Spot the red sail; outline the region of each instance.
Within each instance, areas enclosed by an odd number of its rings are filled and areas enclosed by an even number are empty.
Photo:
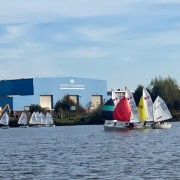
[[[125,97],[123,97],[116,106],[113,114],[113,118],[119,121],[128,122],[130,121],[131,113],[130,107],[128,101]]]

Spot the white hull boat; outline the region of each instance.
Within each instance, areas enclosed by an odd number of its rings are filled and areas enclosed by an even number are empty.
[[[171,128],[171,124],[165,123],[163,124],[152,124],[151,128],[152,127],[154,129],[167,129]]]
[[[154,124],[152,126],[153,129],[167,129],[171,128],[171,124],[167,123],[164,123],[164,121],[165,121],[172,118],[172,116],[166,104],[162,98],[158,96],[155,101],[153,105],[154,117]]]
[[[133,95],[132,94],[126,86],[125,91],[125,97],[123,97],[116,103],[114,103],[114,99],[118,99],[116,97],[112,96],[112,98],[106,102],[103,108],[104,113],[103,117],[105,117],[104,130],[116,130],[114,131],[121,130],[130,130],[143,129],[143,126],[140,124],[139,117]]]
[[[23,113],[22,111],[22,113],[18,121],[19,127],[20,128],[27,128],[28,127],[27,122],[27,116],[24,111]]]
[[[1,118],[0,122],[1,126],[1,129],[6,129],[10,128],[9,123],[9,116],[6,111]]]
[[[23,125],[19,126],[19,128],[26,128],[30,127],[26,125]]]
[[[125,130],[136,130],[143,129],[143,126],[135,123],[131,123],[127,122],[129,123],[120,122],[116,120],[105,120],[104,126],[104,130],[112,131]]]
[[[1,126],[1,129],[9,129],[11,127],[9,126],[3,125],[5,126]]]

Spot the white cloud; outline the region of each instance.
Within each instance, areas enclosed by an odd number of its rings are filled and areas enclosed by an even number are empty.
[[[111,38],[112,38],[118,34],[118,35],[123,32],[127,30],[129,28],[123,27],[116,27],[118,28],[112,27],[101,27],[95,26],[97,27],[93,26],[85,26],[81,27],[77,27],[75,30],[76,32],[81,34],[89,41],[106,41]]]
[[[115,80],[117,86],[117,79],[123,72],[115,72],[120,73],[112,76],[102,71],[110,66],[114,67],[114,63],[117,67],[127,67],[132,71],[139,69],[140,62],[158,61],[160,59],[166,60],[171,58],[175,59],[179,59],[180,26],[178,21],[180,0],[112,0],[68,0],[64,1],[58,0],[29,0],[7,0],[1,2],[0,11],[0,22],[1,26],[0,33],[0,59],[1,63],[0,71],[3,76],[13,78],[19,76],[19,77],[52,76],[58,73],[62,73],[62,69],[64,70],[63,74],[69,73],[69,75],[78,73],[84,76],[92,76],[92,72],[86,73],[86,67],[93,66],[95,62],[97,67],[102,66],[102,62],[106,62],[104,67],[101,72],[93,73],[94,77],[102,77],[109,80],[117,77]],[[126,74],[126,68],[122,68],[122,70]],[[3,68],[7,66],[8,71]],[[73,66],[69,68],[69,63]],[[135,76],[133,82],[136,83]],[[128,81],[125,77],[123,81]],[[103,60],[97,61],[97,59]],[[132,73],[137,74],[138,72]]]
[[[56,0],[51,1],[49,0],[33,0],[29,1],[21,0],[7,0],[3,2],[1,2],[0,11],[0,22],[3,23],[12,23],[33,22],[48,21],[53,19],[56,20],[60,18],[67,17],[79,17],[94,16],[114,14],[119,14],[123,13],[132,12],[133,8],[131,5],[139,1],[137,0],[129,0],[123,1],[115,0],[111,1],[107,0],[97,0],[99,1],[91,0],[92,1],[86,0],[68,0],[64,1]]]
[[[85,58],[83,59],[90,58],[99,58],[103,57],[107,55],[107,52],[106,52],[98,47],[80,47],[76,48],[70,51],[65,52],[63,56],[63,57],[70,58]]]

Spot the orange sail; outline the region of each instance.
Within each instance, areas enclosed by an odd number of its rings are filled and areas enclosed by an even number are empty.
[[[124,122],[129,122],[130,120],[131,115],[131,111],[128,101],[124,96],[118,103],[116,107],[115,108],[114,112],[113,113],[113,118],[116,120]]]

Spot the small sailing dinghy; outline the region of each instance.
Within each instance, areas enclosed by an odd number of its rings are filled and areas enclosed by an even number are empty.
[[[154,124],[152,126],[153,129],[166,129],[171,128],[171,124],[167,123],[164,123],[164,121],[165,121],[172,118],[172,116],[168,108],[167,107],[167,106],[163,99],[159,96],[158,96],[155,101],[153,105],[154,119]]]
[[[110,117],[106,116],[104,127],[105,130],[128,130],[141,129],[143,128],[141,124],[140,126],[139,116],[138,114],[136,105],[132,94],[126,86],[125,91],[125,97],[122,97],[121,100],[116,103],[114,101],[110,100],[105,104],[103,108],[104,115],[105,117],[105,110],[109,110],[107,112],[109,116]],[[106,120],[109,119],[111,120]]]
[[[6,129],[10,128],[9,125],[9,116],[6,111],[1,118],[0,123],[2,129]]]
[[[46,125],[46,117],[41,111],[40,115],[41,123],[41,127],[45,127]]]
[[[113,112],[115,108],[115,105],[112,98],[111,98],[104,104],[102,112],[102,118],[105,119],[104,128],[104,130],[113,130],[115,126],[115,125],[117,122],[117,120],[114,120],[113,117]]]
[[[130,119],[129,124],[130,125],[132,126],[133,123],[133,126],[133,127],[137,129],[142,129],[143,127],[141,124],[140,119],[137,108],[134,98],[132,94],[126,86],[125,91],[125,96],[128,101],[131,111],[131,115]]]
[[[36,117],[36,113],[34,111],[33,114],[32,114],[29,122],[29,126],[32,127],[38,127],[38,122]]]
[[[22,113],[18,121],[19,127],[22,128],[27,128],[28,127],[27,122],[27,116],[25,112],[22,112]]]
[[[46,126],[49,127],[55,127],[54,123],[53,125],[53,120],[52,115],[48,112],[47,111],[46,118]]]
[[[41,117],[39,112],[38,111],[35,113],[35,117],[37,124],[38,127],[41,127]]]
[[[104,126],[104,130],[115,130],[115,126],[117,122],[117,120],[113,119],[113,114],[115,107],[119,101],[119,99],[116,94],[115,91],[112,90],[112,95],[110,99],[104,104],[102,111],[102,117],[105,121]]]
[[[151,124],[152,125],[154,120],[153,119],[153,103],[150,95],[146,89],[144,87],[143,89],[143,93],[141,98],[140,99],[138,106],[138,111],[141,123],[142,121],[144,128],[144,129],[148,129],[151,128]]]

